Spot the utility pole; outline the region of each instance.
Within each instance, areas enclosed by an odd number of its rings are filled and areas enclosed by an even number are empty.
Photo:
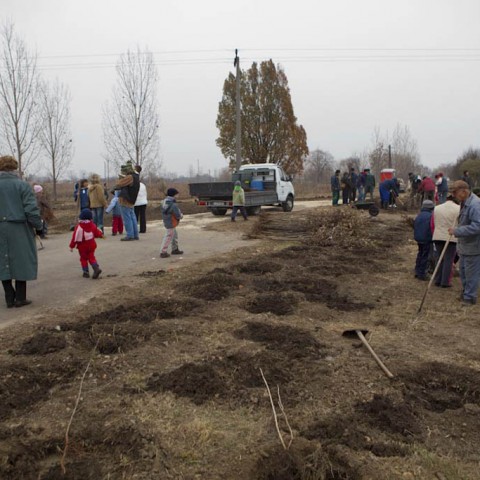
[[[236,66],[236,170],[239,170],[242,162],[241,159],[241,113],[240,90],[240,60],[238,56],[238,49],[236,49],[235,52],[234,66]]]
[[[391,149],[391,145],[388,145],[388,168],[392,169],[392,164]]]

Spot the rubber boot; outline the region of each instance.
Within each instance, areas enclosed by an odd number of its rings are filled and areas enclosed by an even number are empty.
[[[15,307],[19,308],[28,305],[32,303],[32,302],[26,299],[26,295],[27,283],[26,281],[19,281],[17,280],[15,284],[16,290],[16,294]]]
[[[7,304],[7,308],[11,308],[14,307],[15,303],[15,299],[16,293],[11,280],[5,280],[7,281],[2,281],[3,288],[4,288],[6,304]]]
[[[102,271],[98,265],[98,264],[96,265],[92,265],[93,270],[94,272],[92,276],[92,279],[98,279],[98,278],[102,272]]]

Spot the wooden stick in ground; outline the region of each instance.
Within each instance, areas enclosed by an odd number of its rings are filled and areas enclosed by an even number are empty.
[[[97,343],[93,349],[92,354],[88,363],[81,378],[79,389],[76,400],[75,405],[70,418],[65,434],[65,445],[62,456],[60,464],[62,471],[63,475],[67,474],[66,473],[65,462],[67,454],[69,443],[69,431],[79,404],[84,381],[94,356],[96,350],[98,345],[98,339]]]
[[[269,386],[263,373],[263,370],[260,368],[261,375],[266,386],[270,401],[273,413],[274,419],[275,424],[277,432],[284,450],[287,450],[283,437],[280,431],[279,425],[274,403],[273,400],[270,390]]]
[[[445,254],[452,237],[452,235],[450,235],[445,244],[443,248],[440,256],[437,262],[436,266],[424,293],[421,303],[418,309],[417,313],[418,315],[421,311],[425,302],[428,292],[434,280],[441,263]]]
[[[280,394],[280,389],[278,385],[277,386],[278,404],[285,420],[287,426],[289,430],[290,435],[290,439],[288,444],[287,446],[287,450],[289,449],[293,441],[293,432],[288,420],[288,418],[284,409]]]
[[[394,376],[387,368],[374,351],[360,330],[356,330],[356,333],[359,338],[362,342],[367,348],[377,363],[386,375],[389,378],[393,378]]]

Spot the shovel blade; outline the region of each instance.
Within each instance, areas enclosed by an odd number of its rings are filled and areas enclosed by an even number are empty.
[[[342,336],[353,339],[358,339],[358,337],[357,332],[361,332],[364,336],[368,334],[369,331],[367,329],[363,329],[359,328],[358,329],[354,329],[346,330],[342,333]]]

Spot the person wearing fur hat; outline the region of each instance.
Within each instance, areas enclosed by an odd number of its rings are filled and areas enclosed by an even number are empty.
[[[8,308],[17,307],[22,307],[31,303],[26,297],[27,289],[27,282],[37,278],[38,263],[35,239],[35,233],[40,234],[42,230],[42,222],[34,193],[30,185],[26,182],[20,179],[17,172],[18,162],[11,156],[0,156],[0,276],[5,294],[6,303]],[[15,286],[12,284],[15,279]]]
[[[232,205],[233,205],[231,217],[231,221],[235,223],[237,212],[239,209],[244,219],[244,220],[248,220],[245,205],[245,193],[241,185],[241,182],[237,180],[234,185],[234,188],[232,196]]]
[[[105,197],[105,190],[101,182],[100,176],[97,174],[91,174],[89,181],[88,192],[90,209],[92,210],[93,217],[93,221],[100,230],[104,231],[104,210],[108,205],[107,201]]]
[[[74,248],[77,248],[80,256],[80,261],[83,272],[83,277],[88,278],[90,277],[89,270],[89,262],[92,267],[94,272],[92,276],[93,279],[97,279],[102,272],[95,257],[95,251],[97,246],[95,238],[104,238],[103,232],[92,222],[93,215],[90,209],[85,209],[80,212],[79,221],[73,232],[69,247],[72,253]]]
[[[171,251],[172,255],[180,255],[184,252],[178,249],[178,236],[176,228],[183,216],[176,202],[176,198],[179,192],[174,188],[169,188],[167,191],[167,195],[162,204],[162,217],[166,232],[162,242],[160,256],[162,258],[166,258],[170,256],[167,251],[169,246],[171,245]]]
[[[416,259],[415,272],[415,278],[422,280],[428,280],[427,275],[428,262],[432,245],[432,225],[431,221],[434,208],[434,203],[430,200],[424,200],[420,212],[414,220],[414,238],[418,246],[418,251]]]
[[[130,161],[121,166],[121,177],[115,186],[113,190],[119,190],[119,203],[121,207],[123,223],[125,228],[126,236],[120,239],[123,241],[128,241],[139,240],[138,225],[134,210],[134,206],[137,198],[140,186],[140,179],[131,162]]]

